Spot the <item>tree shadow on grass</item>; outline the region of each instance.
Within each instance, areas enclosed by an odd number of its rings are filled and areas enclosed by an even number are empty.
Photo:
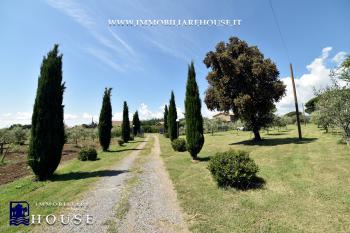
[[[111,150],[106,151],[111,153],[114,152],[132,151],[135,151],[142,150],[144,149],[132,148],[127,148],[125,149]]]
[[[127,143],[135,143],[144,142],[148,142],[145,140],[133,140],[135,141],[130,141]]]
[[[287,133],[285,132],[281,132],[277,133],[266,133],[266,135],[271,136],[277,136],[284,135]]]
[[[211,157],[209,156],[205,156],[201,157],[197,157],[197,161],[201,162],[205,162],[209,161]]]
[[[300,140],[301,139],[295,138],[268,138],[266,139],[261,140],[263,141],[246,140],[238,142],[231,143],[228,145],[248,145],[267,146],[272,146],[288,144],[303,144],[310,143],[317,140],[319,138],[304,138]]]
[[[85,172],[72,172],[61,174],[54,174],[50,180],[53,181],[60,181],[77,180],[89,178],[94,177],[109,177],[116,176],[123,173],[128,172],[130,171],[126,170],[99,170],[101,171]]]
[[[238,190],[243,191],[253,190],[260,189],[264,188],[266,181],[261,177],[256,176],[252,178],[251,182],[250,182],[246,184],[230,186],[224,185],[219,185],[219,187],[225,189],[234,188]]]

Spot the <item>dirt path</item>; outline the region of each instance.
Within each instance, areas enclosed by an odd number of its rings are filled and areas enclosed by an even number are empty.
[[[65,216],[72,216],[78,214],[82,215],[83,223],[79,225],[75,225],[72,221],[68,224],[62,226],[61,223],[56,223],[52,226],[43,225],[34,229],[38,232],[46,232],[44,233],[52,232],[56,233],[57,232],[67,233],[68,232],[87,233],[89,232],[94,233],[99,232],[97,233],[107,232],[108,226],[107,222],[114,217],[114,209],[122,194],[125,182],[134,175],[129,170],[140,152],[145,146],[147,142],[142,142],[138,147],[125,158],[115,166],[110,169],[119,172],[106,177],[101,178],[93,189],[85,193],[82,198],[77,201],[89,204],[83,208],[79,207],[68,210]],[[87,214],[93,216],[93,224],[89,225],[85,224]],[[56,220],[60,220],[59,215]]]
[[[148,142],[144,142],[139,145],[137,149],[112,168],[112,169],[120,172],[107,177],[101,178],[95,187],[83,195],[84,196],[78,200],[89,205],[83,208],[67,209],[65,215],[71,216],[78,214],[83,215],[83,223],[80,225],[74,225],[72,221],[68,224],[62,226],[60,222],[60,216],[57,216],[57,223],[53,226],[43,225],[33,229],[37,232],[54,232],[101,233],[108,232],[131,233],[152,233],[189,232],[180,208],[177,202],[176,193],[169,178],[160,155],[160,148],[158,136],[153,135],[151,140],[147,138]],[[151,152],[147,155],[147,150],[141,151],[150,141],[154,142]],[[89,225],[84,224],[86,214],[93,216],[93,224]]]
[[[129,209],[125,216],[118,225],[118,232],[123,232],[127,233],[131,232],[150,233],[185,232],[189,232],[179,207],[174,189],[164,165],[163,161],[160,157],[160,148],[158,136],[153,136],[154,140],[154,144],[151,153],[143,159],[140,164],[140,172],[137,184],[132,190],[129,196]]]

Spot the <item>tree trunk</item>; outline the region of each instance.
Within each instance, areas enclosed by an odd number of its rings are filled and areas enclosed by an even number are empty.
[[[258,129],[253,129],[254,137],[254,141],[261,141],[261,137]]]
[[[191,154],[192,159],[193,161],[198,160],[197,154]]]

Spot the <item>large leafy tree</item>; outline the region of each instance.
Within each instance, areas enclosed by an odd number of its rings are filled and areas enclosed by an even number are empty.
[[[58,45],[56,44],[52,50],[43,59],[41,66],[33,112],[32,118],[31,137],[28,155],[28,163],[39,180],[44,180],[49,179],[60,163],[62,151],[65,139],[64,124],[64,106],[62,105],[65,86],[62,82],[62,54],[59,54]]]
[[[141,123],[139,119],[138,111],[136,111],[133,116],[133,135],[135,136],[139,134],[141,129]]]
[[[102,106],[99,118],[98,130],[99,136],[99,141],[103,151],[107,151],[109,147],[111,139],[112,119],[112,114],[111,99],[110,101],[111,96],[111,92],[112,88],[105,88],[103,99]]]
[[[275,109],[275,102],[277,102],[285,95],[285,86],[282,81],[278,79],[279,73],[275,64],[269,59],[265,59],[263,55],[256,46],[250,46],[245,42],[236,37],[231,37],[228,43],[221,42],[216,45],[216,49],[207,53],[203,63],[211,69],[206,78],[209,84],[207,91],[206,89],[205,103],[210,110],[217,110],[227,112],[231,110],[234,112],[235,116],[239,118],[253,131],[255,140],[261,140],[259,130],[273,121],[271,112]]]
[[[201,102],[199,94],[198,86],[196,82],[195,76],[196,76],[193,61],[188,69],[188,76],[186,89],[185,106],[186,133],[187,145],[187,149],[191,155],[192,159],[197,159],[197,155],[200,151],[204,143],[203,128],[203,118],[201,112]]]
[[[310,100],[305,103],[305,109],[306,107],[305,111],[306,113],[310,114],[316,110],[316,104],[319,98],[318,96],[311,98]]]
[[[329,126],[337,126],[342,130],[344,139],[346,140],[348,145],[350,145],[350,89],[346,86],[341,86],[337,84],[333,84],[335,85],[329,87],[322,91],[322,95],[319,95],[319,99],[316,104],[316,108],[318,111],[318,124],[323,126],[327,130]]]
[[[167,137],[168,133],[168,109],[167,105],[165,105],[164,110],[164,135],[166,135]]]
[[[331,75],[333,79],[333,85],[328,86],[326,89],[322,90],[318,93],[318,100],[316,103],[316,120],[317,124],[323,126],[327,131],[329,126],[335,126],[340,128],[343,133],[343,137],[346,141],[349,147],[350,145],[350,80],[350,57],[347,57],[341,65],[336,70],[331,72]]]
[[[346,82],[349,84],[350,82],[350,56],[347,56],[345,60],[344,60],[340,66],[336,71],[332,72],[332,76],[335,77],[337,77]]]
[[[168,119],[168,132],[170,140],[172,141],[177,138],[178,138],[178,131],[177,133],[178,128],[176,120],[177,120],[177,112],[176,108],[175,97],[173,91],[171,92],[171,96],[169,104]]]
[[[121,135],[123,140],[126,142],[128,142],[130,139],[130,128],[129,113],[127,103],[128,102],[124,101],[123,109],[123,113],[122,130]]]

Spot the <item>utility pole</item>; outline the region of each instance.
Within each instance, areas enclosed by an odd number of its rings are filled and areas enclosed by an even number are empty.
[[[299,139],[302,139],[302,135],[300,123],[300,119],[298,105],[296,90],[294,79],[293,68],[292,69],[292,65],[290,62],[290,69],[292,82],[294,98],[295,102],[296,116],[297,120],[298,132]]]

